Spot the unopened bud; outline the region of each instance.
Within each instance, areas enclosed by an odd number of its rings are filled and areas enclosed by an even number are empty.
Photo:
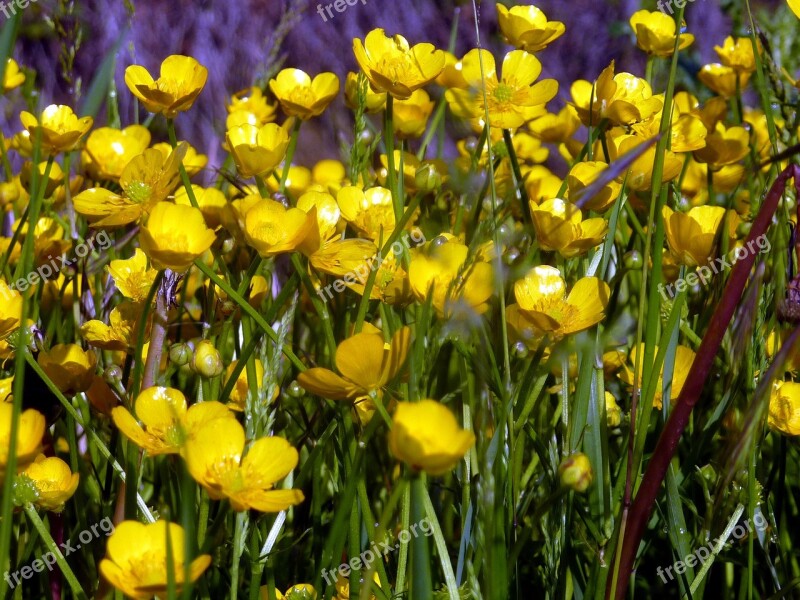
[[[209,340],[201,340],[196,347],[192,363],[192,367],[195,372],[206,378],[212,378],[221,374],[224,369],[222,358],[219,352]]]
[[[177,343],[170,346],[169,355],[170,361],[178,366],[184,366],[192,360],[193,354],[191,347],[185,343]]]
[[[577,453],[563,460],[559,468],[559,474],[562,485],[578,492],[585,492],[593,481],[593,471],[588,457],[582,453]]]
[[[423,164],[416,170],[415,177],[415,183],[417,188],[423,192],[433,192],[440,188],[442,184],[442,177],[433,164],[427,163],[428,164]]]

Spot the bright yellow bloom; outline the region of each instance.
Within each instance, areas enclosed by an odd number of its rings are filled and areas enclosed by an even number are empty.
[[[7,58],[6,68],[4,74],[4,83],[3,81],[4,92],[7,92],[23,84],[26,78],[25,74],[21,71],[17,62],[12,58]]]
[[[18,472],[23,469],[41,452],[41,444],[46,428],[46,422],[44,416],[34,409],[27,409],[22,412],[19,418],[17,430],[17,444],[16,451]],[[8,459],[13,411],[13,406],[11,402],[0,402],[0,478],[4,476]]]
[[[342,577],[340,573],[337,572],[336,583],[335,581],[336,595],[332,600],[351,600],[349,578]],[[380,577],[376,571],[373,575],[373,581],[374,583],[373,588],[381,588],[380,581]],[[376,596],[371,593],[368,600],[376,600]],[[267,600],[265,596],[262,600]]]
[[[434,80],[443,70],[445,63],[445,54],[429,43],[421,43],[411,47],[406,39],[399,34],[388,38],[383,29],[374,29],[368,33],[363,43],[358,37],[353,40],[353,50],[356,59],[375,91],[387,93],[398,99],[408,99],[413,92]]]
[[[574,197],[595,181],[608,166],[604,161],[586,161],[575,164],[567,176],[568,189],[570,197]],[[622,186],[617,182],[613,181],[607,184],[589,200],[583,204],[583,208],[600,212],[612,205],[619,195]]]
[[[170,269],[177,272],[184,272],[189,269],[193,262],[211,247],[216,238],[214,231],[207,227],[201,211],[191,206],[178,205],[167,202],[159,202],[152,210],[146,224],[140,231],[140,246],[157,269]]]
[[[462,74],[463,65],[460,59],[448,51],[444,49],[445,59],[445,64],[444,68],[440,74],[436,79],[436,83],[445,88],[457,88],[466,89],[468,85]]]
[[[394,231],[395,219],[391,193],[387,188],[377,186],[364,190],[355,186],[345,186],[340,189],[337,195],[337,202],[343,218],[351,224],[358,233],[377,243],[388,239]]]
[[[612,393],[606,390],[604,394],[605,398],[605,403],[607,423],[608,427],[613,428],[619,426],[622,420],[622,411],[616,401],[616,399]]]
[[[6,282],[0,279],[0,291],[3,301],[0,305],[0,339],[4,339],[13,331],[17,329],[20,325],[22,317],[22,304],[23,300],[22,296],[16,289],[10,288]]]
[[[75,344],[56,344],[48,350],[44,350],[39,353],[37,361],[47,375],[63,394],[69,396],[86,391],[91,385],[97,361],[95,353],[91,350],[85,351],[79,346]]]
[[[208,156],[198,152],[192,145],[185,141],[178,141],[175,148],[186,147],[185,154],[181,157],[181,161],[189,177],[194,176],[207,166],[208,160]],[[164,162],[168,159],[173,150],[172,145],[166,142],[161,142],[153,145],[152,148],[161,152]]]
[[[493,267],[478,256],[468,257],[470,248],[454,239],[444,240],[440,237],[435,239],[424,246],[411,251],[411,262],[409,268],[409,280],[413,293],[420,302],[425,302],[430,293],[432,297],[432,302],[439,315],[450,315],[458,305],[465,306],[480,314],[488,310],[488,303],[494,291]]]
[[[597,277],[585,277],[578,280],[567,295],[566,284],[558,269],[545,265],[532,268],[525,277],[517,281],[514,288],[517,303],[507,307],[507,320],[519,339],[529,345],[534,346],[546,335],[555,343],[568,335],[587,329],[600,322],[604,317],[604,311],[610,296],[609,286]]]
[[[753,73],[756,68],[756,64],[752,38],[748,37],[735,38],[728,36],[725,40],[722,46],[715,46],[714,48],[722,64],[733,69],[738,73]],[[759,55],[761,50],[759,43]]]
[[[670,395],[671,405],[675,402],[681,392],[695,357],[695,352],[686,346],[678,345],[676,349],[673,374],[666,379],[670,382]],[[662,367],[656,387],[653,403],[654,408],[662,410],[663,402],[664,372]],[[644,344],[641,344],[639,352],[638,384],[640,395],[644,385],[643,372],[650,374],[652,367],[644,371]],[[632,369],[626,365],[620,375],[620,379],[629,385],[633,385],[634,374]],[[632,366],[636,359],[636,348],[631,348],[629,355],[629,361]],[[658,346],[654,351],[654,356],[658,354]]]
[[[500,3],[496,4],[498,25],[509,44],[531,53],[538,52],[565,33],[565,25],[557,21],[548,21],[543,11],[533,5],[523,6],[514,6],[509,9]]]
[[[748,72],[740,73],[730,67],[717,63],[703,65],[697,76],[703,84],[716,93],[726,98],[730,98],[736,95],[737,90],[743,90],[747,85],[750,75]]]
[[[799,18],[800,18],[800,0],[787,0],[788,5],[792,12]]]
[[[214,229],[221,224],[222,213],[228,203],[223,192],[214,187],[204,188],[193,183],[191,186],[196,201],[209,227]],[[174,199],[176,204],[191,206],[191,201],[185,187],[181,187],[175,192]]]
[[[594,476],[592,467],[588,457],[583,453],[578,452],[564,459],[559,466],[558,471],[562,485],[580,493],[585,492],[592,483]]]
[[[399,100],[394,103],[393,124],[395,132],[401,139],[421,137],[424,133],[430,116],[435,105],[428,94],[422,88],[413,92],[409,99]]]
[[[133,158],[143,153],[148,147],[152,136],[146,127],[139,125],[132,125],[121,130],[110,127],[103,127],[96,129],[88,136],[85,148],[82,154],[82,162],[92,179],[99,180],[119,180],[123,173],[124,169]]]
[[[503,58],[502,77],[498,78],[495,61],[491,53],[485,50],[473,49],[462,60],[464,77],[470,86],[470,90],[450,89],[444,95],[455,115],[464,118],[478,119],[485,118],[484,91],[491,125],[496,128],[513,129],[519,127],[531,118],[532,110],[542,107],[555,96],[558,90],[558,82],[551,78],[534,83],[541,73],[541,64],[535,56],[522,50],[511,51]]]
[[[122,259],[112,260],[106,268],[109,274],[114,280],[115,285],[124,296],[136,302],[143,302],[147,297],[157,274],[156,270],[148,267],[146,254],[140,249],[136,248],[132,257],[128,259]]]
[[[279,101],[284,112],[287,116],[299,118],[305,120],[321,115],[322,113],[338,94],[340,87],[339,79],[334,73],[328,72],[322,73],[312,78],[305,72],[299,69],[289,68],[279,72],[276,77],[269,82],[270,89]]]
[[[770,398],[768,423],[770,427],[788,436],[800,436],[800,383],[788,382],[775,382]]]
[[[607,231],[607,224],[604,218],[591,218],[583,221],[581,210],[575,206],[559,198],[547,200],[538,206],[531,202],[530,209],[537,240],[541,249],[550,251],[557,250],[564,258],[570,258],[584,254],[588,250],[600,244],[604,238]]]
[[[329,191],[332,193],[339,190],[346,179],[347,173],[345,165],[340,160],[330,159],[324,159],[317,162],[314,166],[311,173],[313,185],[320,187],[319,191]]]
[[[662,213],[665,224],[665,232],[670,249],[677,263],[691,267],[707,264],[714,257],[715,243],[718,231],[726,212],[723,207],[715,206],[700,206],[692,208],[688,213],[675,212],[667,206],[663,206]]]
[[[707,132],[705,147],[695,151],[694,156],[699,162],[708,163],[711,168],[720,167],[737,162],[744,158],[750,152],[750,135],[745,127],[735,126],[727,128],[719,121],[714,131]]]
[[[662,108],[664,102],[660,96],[653,96],[651,88],[647,81],[625,72],[614,75],[615,64],[613,60],[610,65],[601,73],[595,84],[585,80],[578,80],[573,83],[571,89],[573,104],[577,110],[582,122],[587,126],[591,124],[597,126],[601,119],[606,118],[617,125],[627,125],[647,119]],[[591,94],[594,86],[594,96]]]
[[[655,162],[656,146],[651,146],[636,159],[631,165],[626,180],[628,188],[636,191],[649,190],[652,185],[653,169]],[[608,143],[612,161],[629,152],[645,141],[638,136],[622,135]],[[676,178],[681,172],[683,161],[680,157],[667,149],[664,158],[662,178],[659,184]]]
[[[234,93],[226,107],[229,114],[240,113],[247,113],[254,116],[253,124],[260,126],[274,121],[277,109],[275,105],[270,104],[260,88],[253,86]]]
[[[385,107],[387,94],[384,92],[375,92],[367,82],[366,89],[366,96],[365,113],[377,113],[382,111]],[[358,74],[352,72],[348,72],[345,82],[345,101],[348,108],[355,110],[358,105]]]
[[[244,124],[229,130],[226,135],[227,146],[242,177],[262,176],[272,171],[284,160],[290,139],[286,128],[273,123],[269,123],[259,128],[251,124]]]
[[[279,202],[269,199],[262,199],[255,204],[246,212],[244,233],[248,243],[256,249],[262,257],[267,257],[295,251],[315,228],[316,222],[316,210],[308,213],[298,208],[286,208]]]
[[[676,36],[676,24],[674,18],[660,11],[639,10],[632,15],[629,21],[631,27],[636,35],[638,47],[649,54],[662,57],[671,56],[675,48]],[[687,33],[681,33],[677,35],[679,39],[678,50],[683,50],[694,42],[694,35]]]
[[[123,302],[111,311],[108,325],[99,320],[90,320],[83,324],[80,329],[81,335],[91,346],[106,350],[125,351],[135,346],[138,321],[142,313],[143,303]]]
[[[328,369],[317,367],[309,369],[299,375],[297,381],[306,390],[321,397],[333,400],[355,400],[357,408],[361,414],[371,415],[375,408],[369,397],[372,393],[381,398],[385,386],[395,378],[405,362],[410,345],[410,329],[404,326],[396,332],[389,343],[385,343],[383,335],[377,328],[366,324],[363,331],[346,339],[340,343],[336,350],[335,365],[341,376]]]
[[[422,470],[433,476],[442,475],[453,469],[475,443],[475,437],[472,432],[461,428],[452,412],[441,403],[430,399],[424,399],[417,402],[399,402],[393,416],[393,424],[389,434],[389,449],[396,458],[405,462],[414,470]]]
[[[579,127],[581,123],[576,110],[572,105],[566,105],[557,114],[549,113],[535,119],[527,125],[532,135],[543,142],[556,143],[564,143],[569,140]]]
[[[232,410],[241,412],[245,410],[246,402],[250,388],[247,375],[247,369],[245,366],[240,373],[230,394],[227,406]],[[254,364],[256,379],[255,385],[256,389],[262,389],[264,370],[263,364],[259,359],[255,359]],[[234,359],[229,366],[226,373],[226,379],[230,377],[239,362]]]
[[[179,166],[188,146],[182,143],[165,159],[159,150],[149,149],[132,159],[124,168],[119,182],[122,189],[122,196],[102,187],[86,189],[73,199],[76,211],[88,218],[95,227],[114,227],[128,224],[138,220],[148,213],[158,203],[166,199],[173,191],[179,183]]]
[[[535,165],[525,172],[525,185],[526,191],[531,202],[537,203],[547,198],[551,198],[557,195],[562,184],[562,180],[554,174],[546,167],[542,165]]]
[[[130,65],[125,72],[125,82],[129,89],[143,104],[149,112],[163,114],[168,118],[175,118],[179,112],[188,111],[204,87],[208,76],[208,70],[192,57],[180,55],[170,55],[161,63],[159,80],[155,80],[145,68],[139,65]]]
[[[56,457],[47,457],[40,453],[29,467],[23,472],[33,483],[37,492],[36,506],[44,510],[59,512],[63,509],[63,505],[76,491],[79,481],[79,474],[71,472],[70,467],[62,460]]]
[[[218,419],[235,419],[234,415],[225,405],[215,401],[202,402],[195,404],[187,410],[187,401],[182,392],[173,388],[153,386],[140,392],[134,403],[134,410],[142,426],[126,408],[120,406],[112,409],[112,418],[119,431],[151,456],[180,453],[187,439],[195,433],[199,425]]]
[[[155,595],[166,597],[168,588],[168,570],[171,570],[176,587],[180,590],[185,581],[184,559],[185,555],[185,536],[183,528],[177,524],[161,520],[151,524],[143,524],[136,521],[124,521],[117,526],[107,541],[107,557],[101,561],[99,567],[102,574],[113,586],[135,600],[149,600]],[[189,566],[189,580],[194,583],[211,564],[211,555],[203,554],[192,560]],[[168,534],[170,542],[170,554],[167,550],[167,538]],[[168,557],[171,553],[172,561],[171,569],[168,565]]]
[[[297,450],[285,439],[278,437],[265,437],[254,441],[245,456],[245,431],[236,419],[218,419],[213,422],[200,425],[193,436],[187,440],[184,456],[190,474],[208,493],[213,500],[228,498],[234,511],[253,509],[262,512],[278,512],[300,503],[305,499],[302,491],[295,489],[275,489],[275,485],[297,466],[299,458]]]
[[[682,114],[673,118],[670,127],[670,150],[674,153],[689,152],[701,149],[706,145],[707,129],[700,118],[692,114]],[[662,110],[646,120],[631,126],[631,130],[638,136],[645,138],[655,137],[660,131],[660,124],[662,116]]]
[[[27,111],[20,112],[20,119],[29,136],[32,144],[41,137],[41,143],[43,151],[48,154],[56,154],[60,152],[67,152],[75,149],[83,136],[87,134],[93,123],[92,117],[78,118],[69,106],[61,105],[50,105],[43,110],[39,119]]]

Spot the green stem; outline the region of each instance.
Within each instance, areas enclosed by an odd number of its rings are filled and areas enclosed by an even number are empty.
[[[302,120],[296,119],[293,127],[289,144],[284,162],[284,167],[281,175],[279,187],[279,193],[284,195],[286,188],[286,184],[299,137],[299,132],[302,124]]]
[[[181,180],[186,190],[189,199],[192,206],[199,209],[199,205],[196,199],[189,177],[183,164],[182,159],[179,163],[179,171]],[[177,139],[175,130],[174,119],[167,119],[167,126],[170,143],[174,150],[177,146]]]

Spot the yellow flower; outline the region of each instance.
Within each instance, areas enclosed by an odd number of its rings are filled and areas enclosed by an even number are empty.
[[[175,118],[179,112],[188,111],[204,87],[208,76],[208,70],[192,57],[180,55],[170,55],[161,63],[159,80],[155,80],[145,68],[139,65],[130,65],[125,72],[125,82],[129,89],[143,104],[149,112],[163,114],[168,118]]]
[[[253,86],[244,89],[232,95],[230,102],[226,107],[229,114],[238,113],[249,113],[255,117],[253,123],[258,126],[275,121],[276,109],[275,105],[270,104],[260,88]]]
[[[287,209],[279,202],[268,199],[262,199],[255,204],[246,212],[244,233],[248,243],[256,249],[262,257],[267,257],[294,251],[299,247],[316,226],[316,211],[306,212],[298,208],[291,208]]]
[[[577,281],[567,296],[566,284],[558,269],[545,265],[532,268],[523,279],[516,281],[514,289],[517,303],[507,307],[508,322],[520,340],[534,347],[542,337],[549,336],[555,343],[570,334],[585,330],[600,322],[604,317],[604,311],[610,296],[610,289],[605,282],[595,277],[583,277]]]
[[[238,377],[229,397],[227,406],[232,410],[241,412],[245,410],[246,400],[249,394],[249,386],[247,374],[247,369],[243,368]],[[255,359],[254,364],[256,376],[255,388],[262,389],[264,373],[264,368],[262,363],[259,359]],[[226,379],[230,377],[239,362],[235,359],[229,366],[226,373]]]
[[[530,119],[535,109],[541,108],[557,94],[559,84],[553,79],[547,79],[534,83],[541,73],[541,64],[535,56],[522,50],[511,51],[503,58],[502,77],[498,78],[494,57],[488,51],[475,49],[470,51],[462,60],[464,77],[470,85],[470,90],[450,89],[445,93],[445,97],[455,115],[464,118],[485,118],[484,96],[485,94],[491,127],[510,129],[517,128]],[[483,78],[481,74],[481,64],[483,68]]]
[[[751,73],[738,73],[733,68],[717,63],[703,65],[697,76],[703,84],[716,93],[726,98],[730,98],[736,95],[738,81],[738,90],[742,90],[746,87]]]
[[[655,162],[656,146],[651,146],[632,163],[628,173],[626,181],[628,188],[636,191],[649,190],[652,185],[653,169]],[[612,161],[629,152],[646,141],[637,136],[623,134],[609,143],[609,149]],[[680,157],[667,149],[664,158],[662,178],[660,183],[666,182],[676,178],[681,172],[683,161]]]
[[[665,232],[670,249],[677,263],[691,267],[707,264],[714,257],[715,243],[718,231],[726,212],[723,207],[715,206],[700,206],[692,208],[688,213],[675,212],[666,205],[662,210],[665,226]]]
[[[273,123],[269,123],[259,128],[251,124],[244,124],[229,130],[226,135],[227,146],[242,177],[248,177],[265,175],[275,169],[285,157],[290,139],[286,128]]]
[[[63,509],[64,504],[76,491],[79,481],[79,474],[71,472],[70,467],[62,460],[56,457],[47,458],[44,454],[39,454],[31,465],[23,472],[33,483],[38,494],[35,504],[40,508],[45,510],[59,512]]]
[[[262,512],[279,512],[304,501],[304,494],[298,489],[275,489],[275,485],[297,466],[299,458],[297,450],[285,439],[278,437],[265,437],[254,441],[245,456],[245,431],[236,419],[219,419],[210,423],[200,424],[194,435],[187,440],[184,456],[190,474],[208,493],[212,499],[228,498],[234,511],[253,509]]]
[[[59,389],[63,393],[68,396],[83,392],[91,386],[97,360],[95,353],[91,350],[85,351],[79,346],[75,344],[58,344],[39,353],[37,361],[47,375]]]
[[[339,78],[333,73],[329,72],[321,73],[312,79],[307,73],[299,69],[289,68],[279,72],[276,77],[269,82],[270,89],[279,101],[284,112],[287,116],[299,118],[305,120],[321,115],[322,113],[338,94],[340,87]]]
[[[179,164],[187,149],[187,144],[180,145],[165,159],[159,150],[149,149],[132,159],[124,168],[119,182],[122,189],[122,196],[102,187],[86,189],[73,199],[76,211],[88,218],[94,227],[114,227],[128,224],[138,220],[148,213],[158,203],[166,199],[179,183]]]
[[[110,127],[102,127],[94,130],[88,137],[82,156],[82,162],[92,179],[99,180],[119,180],[123,173],[124,169],[133,158],[141,154],[148,148],[152,136],[146,127],[139,125],[132,125],[121,130]]]
[[[189,269],[193,262],[211,247],[216,238],[213,230],[207,227],[200,210],[190,206],[178,205],[167,202],[159,202],[152,210],[146,224],[140,231],[140,246],[157,269],[170,269],[177,272],[184,272]]]
[[[794,14],[799,18],[800,18],[800,0],[787,0],[789,7]]]
[[[23,300],[22,296],[16,289],[10,288],[6,282],[0,279],[0,295],[3,300],[0,304],[0,339],[4,339],[13,331],[17,329],[20,325],[22,317],[22,306]]]
[[[337,594],[332,600],[350,600],[350,587],[349,578],[342,577],[341,574],[337,572],[335,586]],[[374,588],[381,588],[380,581],[380,577],[376,571],[373,575]],[[369,600],[376,600],[376,596],[370,593]],[[265,596],[262,600],[266,600]]]
[[[20,70],[17,62],[12,58],[7,58],[6,68],[4,74],[4,92],[7,92],[23,84],[26,78],[25,74]]]
[[[460,303],[480,314],[488,310],[488,303],[494,291],[493,266],[478,257],[473,257],[468,261],[469,247],[453,239],[444,241],[440,236],[422,247],[411,251],[411,262],[409,268],[409,280],[413,293],[420,302],[425,302],[429,294],[432,294],[432,302],[439,315],[449,315]]]
[[[676,24],[674,18],[660,11],[653,11],[641,10],[634,13],[629,20],[631,27],[636,35],[638,47],[649,54],[662,57],[671,56],[675,48],[676,36]],[[687,33],[679,33],[678,50],[683,50],[694,42],[694,35]]]
[[[324,159],[317,162],[312,169],[312,179],[313,185],[319,186],[321,191],[337,191],[342,186],[347,174],[345,166],[341,161],[332,159]]]
[[[394,230],[395,224],[395,219],[391,193],[387,188],[377,186],[364,190],[355,186],[345,186],[340,189],[337,195],[337,202],[343,218],[351,224],[358,233],[376,242],[388,240]]]
[[[576,453],[563,460],[559,466],[558,472],[562,485],[580,493],[585,492],[591,484],[593,480],[593,470],[588,457],[583,453]]]
[[[370,113],[377,113],[383,110],[385,106],[387,93],[374,91],[370,85],[366,85],[366,97],[365,112]],[[358,74],[352,72],[348,72],[345,82],[345,101],[348,108],[355,110],[358,105]]]
[[[369,397],[372,393],[381,398],[383,388],[395,378],[405,362],[410,345],[410,328],[402,327],[392,337],[391,342],[386,343],[380,330],[366,323],[363,331],[346,339],[340,343],[336,350],[335,365],[341,376],[328,369],[317,367],[309,369],[299,375],[297,381],[304,389],[321,397],[333,400],[355,400],[357,409],[364,418],[370,416],[375,408]]]
[[[17,428],[17,444],[16,451],[18,472],[23,469],[41,452],[41,444],[46,428],[46,422],[44,416],[34,409],[26,409],[20,415]],[[4,475],[8,459],[9,452],[13,410],[12,402],[0,402],[0,478]]]
[[[675,402],[682,390],[687,376],[695,357],[695,352],[686,346],[678,345],[676,349],[673,374],[667,377],[671,387],[670,394],[671,403]],[[662,367],[656,387],[653,403],[654,408],[662,410],[663,402],[663,390],[664,372]],[[641,344],[639,352],[638,384],[640,394],[642,394],[644,365],[644,344]],[[626,365],[620,375],[620,379],[629,385],[633,385],[634,371]],[[632,366],[636,359],[636,348],[631,348],[629,355],[629,360]],[[658,354],[658,346],[654,351],[654,356]],[[653,369],[646,369],[648,375]]]
[[[177,524],[162,520],[151,524],[144,524],[134,521],[124,521],[116,526],[107,543],[107,558],[101,560],[99,567],[102,574],[113,586],[128,596],[137,600],[147,600],[155,596],[166,597],[168,589],[168,571],[172,572],[173,580],[179,590],[185,582],[185,536],[183,528]],[[211,555],[203,554],[192,560],[189,566],[189,580],[194,583],[211,564]],[[168,566],[168,558],[171,554],[173,564]],[[167,548],[167,538],[168,534],[170,542],[169,554]]]
[[[475,443],[475,437],[472,432],[461,428],[452,412],[439,402],[429,399],[424,399],[417,402],[399,402],[394,413],[393,423],[389,436],[389,447],[392,454],[415,470],[422,470],[431,475],[442,475],[453,469]]]
[[[89,345],[105,350],[126,351],[131,347],[135,346],[135,336],[138,332],[137,324],[142,312],[143,304],[137,304],[133,302],[123,302],[111,311],[108,325],[99,320],[89,320],[80,327],[80,333]]]
[[[750,150],[750,135],[744,127],[736,126],[727,128],[719,121],[714,131],[709,131],[706,137],[706,146],[695,151],[694,156],[699,162],[708,163],[712,169],[737,162],[747,156]]]
[[[180,453],[187,439],[192,436],[200,425],[218,419],[235,419],[234,415],[225,405],[215,401],[197,403],[187,410],[187,403],[184,394],[175,388],[153,386],[144,390],[137,396],[134,405],[134,410],[142,426],[126,408],[120,406],[112,409],[112,418],[119,431],[151,456]]]
[[[428,120],[433,110],[435,104],[424,90],[420,89],[413,92],[409,98],[404,100],[399,100],[394,103],[394,115],[393,124],[395,132],[401,139],[421,137],[424,134]]]
[[[595,181],[608,166],[606,162],[598,161],[577,162],[572,168],[567,176],[568,189],[570,197],[574,197]],[[617,182],[613,181],[607,184],[595,195],[582,205],[586,209],[601,212],[608,208],[618,198],[622,186]]]
[[[595,126],[605,117],[614,124],[627,125],[647,119],[663,107],[663,99],[658,96],[653,96],[651,87],[645,80],[625,72],[614,75],[615,64],[613,60],[610,65],[601,73],[595,84],[585,80],[578,80],[573,83],[571,89],[573,104],[577,110],[582,122],[587,126],[591,124]]]
[[[755,71],[756,65],[752,39],[748,37],[735,38],[728,36],[725,40],[722,46],[715,46],[714,48],[722,64],[733,69],[738,73],[751,73]],[[761,49],[759,43],[759,54]]]
[[[568,141],[577,130],[581,123],[576,110],[572,105],[566,105],[557,114],[549,113],[535,119],[527,125],[532,135],[543,142],[556,143],[564,143]]]
[[[421,43],[411,47],[406,39],[399,34],[388,38],[383,29],[374,29],[368,33],[363,43],[358,37],[353,40],[353,50],[356,59],[375,91],[387,93],[398,99],[408,99],[413,92],[434,80],[443,70],[445,63],[445,54],[429,43]]]
[[[770,397],[768,422],[770,427],[788,436],[795,436],[800,435],[800,383],[790,382],[776,382],[774,386]]]
[[[706,143],[707,129],[700,118],[692,114],[682,114],[673,118],[670,127],[670,150],[674,153],[689,152],[703,148]],[[631,130],[638,136],[645,138],[655,137],[660,132],[662,111],[660,111],[645,121],[632,125]]]
[[[457,57],[448,51],[444,49],[445,59],[445,64],[444,68],[440,74],[436,79],[436,83],[445,88],[457,88],[466,89],[468,85],[462,74],[463,63]]]
[[[41,114],[39,119],[27,111],[21,111],[20,118],[22,124],[29,134],[32,144],[41,137],[42,148],[46,154],[55,154],[61,152],[67,152],[75,149],[83,136],[88,132],[93,123],[92,117],[78,118],[69,106],[61,105],[48,105]]]
[[[613,394],[606,390],[604,394],[605,398],[605,401],[607,424],[609,428],[618,427],[622,420],[622,412]]]
[[[132,257],[128,259],[112,260],[106,268],[109,274],[114,280],[115,285],[124,296],[136,302],[143,302],[147,297],[157,274],[156,270],[148,267],[146,254],[140,249],[136,248]]]
[[[537,203],[547,198],[551,198],[557,195],[562,184],[562,180],[551,172],[548,168],[542,165],[535,165],[525,172],[525,185],[526,191],[531,202]]]
[[[206,155],[198,153],[197,150],[186,141],[179,141],[176,145],[176,149],[186,146],[185,154],[181,156],[181,161],[189,177],[191,177],[198,173],[207,165],[208,159]],[[161,142],[153,145],[152,148],[161,152],[165,162],[173,151],[172,145],[166,142]]]
[[[209,227],[214,229],[221,224],[222,213],[227,205],[227,201],[223,192],[214,187],[204,188],[198,185],[192,184],[192,190],[198,205]],[[191,206],[191,201],[185,187],[181,187],[175,192],[174,199],[176,204]]]
[[[516,47],[531,53],[538,52],[565,33],[565,25],[557,21],[548,21],[546,16],[540,9],[533,5],[523,6],[514,6],[509,9],[500,3],[496,4],[497,12],[498,26],[508,42]]]
[[[555,198],[546,201],[539,205],[531,203],[530,209],[537,240],[541,249],[550,251],[557,250],[564,258],[571,258],[582,254],[601,243],[607,231],[607,224],[604,218],[594,218],[583,220],[581,210],[575,206],[559,198]]]

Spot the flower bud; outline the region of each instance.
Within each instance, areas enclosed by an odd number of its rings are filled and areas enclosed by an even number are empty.
[[[610,392],[606,391],[605,394],[605,400],[607,420],[607,424],[609,428],[614,428],[620,425],[622,418],[622,412],[616,401],[615,397]]]
[[[582,453],[577,453],[563,460],[559,468],[559,474],[562,485],[578,492],[585,492],[591,484],[593,479],[593,473],[591,465],[587,456]]]
[[[4,183],[0,183],[0,203],[4,206],[15,202],[19,199],[20,193],[18,185],[13,182],[6,182]]]
[[[177,343],[170,346],[169,355],[170,361],[178,366],[184,366],[192,360],[193,354],[191,347],[185,343]]]
[[[433,164],[428,163],[420,165],[415,174],[415,183],[417,188],[422,192],[432,192],[440,188],[442,184],[442,177]]]
[[[201,340],[196,347],[192,363],[192,369],[197,373],[206,378],[212,378],[222,374],[224,367],[222,358],[219,352],[209,340]]]

